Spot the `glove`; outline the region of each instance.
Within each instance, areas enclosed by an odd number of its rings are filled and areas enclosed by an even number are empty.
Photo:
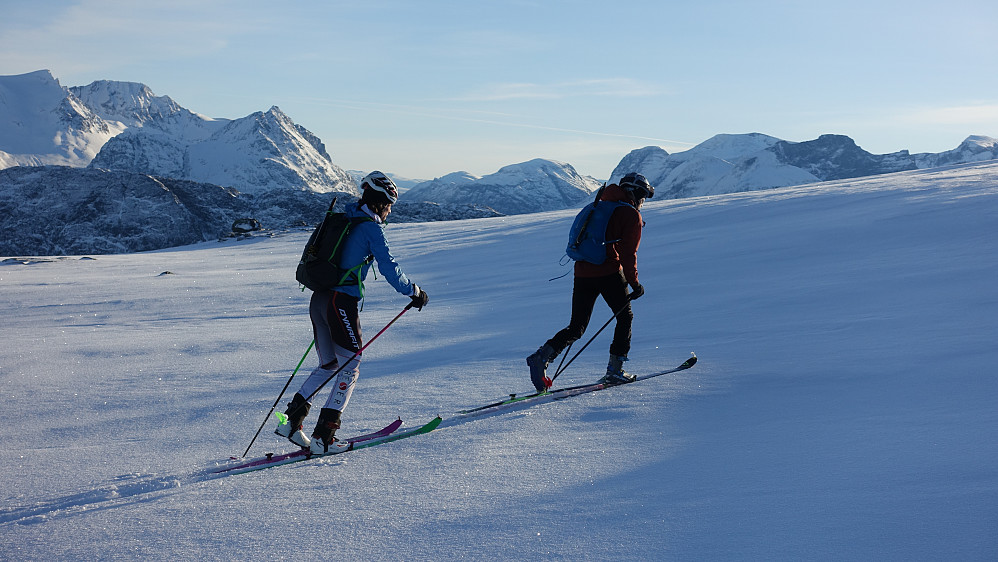
[[[411,306],[416,308],[421,311],[423,307],[428,303],[429,299],[428,295],[415,284],[413,284],[413,293],[411,296]]]
[[[632,287],[632,291],[629,295],[629,300],[635,300],[641,297],[645,292],[643,286],[639,283]]]

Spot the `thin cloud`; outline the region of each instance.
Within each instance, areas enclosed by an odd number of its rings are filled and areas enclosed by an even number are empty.
[[[998,104],[978,104],[969,105],[923,108],[901,116],[900,120],[912,123],[938,125],[992,125],[998,121]]]
[[[0,28],[0,61],[7,67],[60,69],[60,74],[68,70],[112,68],[116,65],[202,56],[208,52],[218,52],[227,47],[232,36],[266,28],[262,23],[254,23],[239,15],[226,16],[220,9],[194,0],[177,0],[168,4],[124,3],[112,0],[85,0],[54,9],[46,19],[35,18],[17,25],[8,22]]]
[[[475,90],[448,100],[469,102],[482,101],[502,101],[532,99],[537,100],[553,100],[577,97],[621,97],[625,98],[658,96],[664,94],[665,90],[656,85],[629,78],[615,78],[611,79],[592,79],[548,84],[528,83],[505,83],[487,84]]]
[[[424,117],[436,120],[443,119],[455,121],[469,122],[508,127],[532,129],[583,135],[631,139],[683,146],[694,146],[696,143],[621,133],[585,130],[551,126],[538,123],[528,123],[511,120],[502,120],[498,118],[503,116],[517,119],[516,115],[493,112],[466,111],[464,115],[460,115],[452,110],[442,111],[411,106],[327,99],[308,98],[301,101],[305,102],[364,111],[388,112],[413,116]]]

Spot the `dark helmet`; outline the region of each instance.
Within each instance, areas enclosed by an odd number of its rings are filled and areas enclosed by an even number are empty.
[[[653,198],[654,194],[654,188],[643,175],[631,172],[622,177],[618,184],[622,188],[632,193],[636,200]]]
[[[361,186],[362,196],[372,201],[388,204],[393,204],[397,202],[399,194],[396,186],[391,179],[379,171],[373,171],[362,179]]]

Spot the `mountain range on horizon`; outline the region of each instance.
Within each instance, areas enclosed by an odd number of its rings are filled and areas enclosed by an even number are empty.
[[[315,223],[333,195],[345,203],[359,196],[357,185],[364,172],[344,170],[335,164],[319,138],[275,107],[236,119],[209,118],[181,106],[167,96],[157,96],[144,84],[101,80],[85,86],[63,87],[47,69],[14,76],[0,76],[0,208],[8,210],[1,225],[6,244],[0,254],[126,252],[182,244],[224,235],[236,218],[251,216],[270,229]],[[688,150],[671,154],[656,145],[633,150],[622,158],[608,179],[614,181],[627,172],[642,172],[656,188],[656,200],[750,191],[994,159],[998,157],[998,139],[971,135],[958,148],[940,153],[911,154],[906,150],[878,156],[865,151],[846,135],[823,135],[811,141],[793,142],[758,133],[717,135]],[[603,182],[580,174],[568,163],[540,158],[506,166],[482,178],[460,170],[428,181],[399,178],[403,192],[392,219],[403,222],[519,214],[576,207],[587,201]],[[185,224],[186,237],[138,234],[141,228],[110,225],[99,213],[117,213],[141,224]],[[130,197],[153,197],[159,202],[133,206],[123,215],[108,188],[121,183]],[[30,225],[41,219],[31,213],[48,205],[45,234]],[[169,194],[171,211],[148,186],[151,179]],[[76,242],[73,237],[81,232],[79,221],[86,222],[87,239],[101,243]],[[66,207],[68,201],[89,201],[86,212]],[[172,217],[171,221],[151,220],[153,209]],[[35,197],[46,204],[25,204],[24,197]],[[85,195],[63,193],[69,186]]]
[[[608,177],[613,183],[629,172],[642,173],[656,189],[655,200],[684,198],[777,188],[958,164],[998,159],[998,139],[977,135],[970,136],[956,148],[945,152],[912,154],[906,150],[878,156],[863,150],[849,136],[828,134],[810,141],[792,142],[759,133],[742,134],[718,134],[688,150],[671,154],[657,145],[636,149],[624,156]],[[549,210],[574,206],[602,183],[589,177],[580,177],[570,165],[541,159],[535,160],[504,167],[496,173],[481,177],[462,171],[414,185],[402,195],[402,200],[447,203],[481,202],[508,214]],[[578,187],[574,198],[560,199],[563,195],[548,189],[543,203],[522,204],[524,187],[536,187],[537,183],[521,179],[525,169],[550,169],[561,166],[562,173],[546,173],[547,178]]]
[[[656,198],[670,199],[758,190],[844,179],[998,159],[998,139],[973,134],[956,148],[945,152],[911,154],[907,150],[881,155],[872,154],[862,149],[848,136],[827,134],[811,141],[791,142],[758,133],[737,135],[720,134],[686,151],[670,154],[660,147],[650,146],[634,150],[623,158],[611,174],[610,180],[615,181],[628,172],[641,172],[657,189]]]
[[[438,202],[455,203],[472,201],[505,214],[522,214],[567,208],[577,206],[588,200],[601,184],[596,179],[578,174],[570,164],[543,159],[535,159],[526,162],[505,166],[494,173],[481,177],[474,176],[465,172],[457,172],[413,186],[401,196],[401,200],[412,202]]]

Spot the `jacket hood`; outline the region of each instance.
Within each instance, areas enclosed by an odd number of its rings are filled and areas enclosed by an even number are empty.
[[[604,201],[621,202],[633,205],[630,195],[628,192],[616,184],[609,184],[604,188],[599,200]]]

